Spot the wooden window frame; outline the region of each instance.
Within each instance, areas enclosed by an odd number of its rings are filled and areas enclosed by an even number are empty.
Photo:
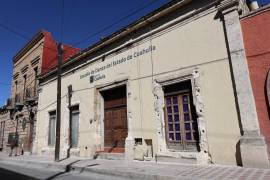
[[[158,145],[158,153],[164,154],[168,156],[186,157],[188,158],[193,157],[200,161],[204,163],[208,163],[211,157],[208,151],[208,142],[207,133],[206,122],[204,114],[204,101],[202,95],[203,90],[201,84],[201,72],[198,66],[193,68],[180,70],[174,73],[166,75],[163,75],[154,79],[153,84],[153,92],[155,99],[154,98],[155,108],[155,112],[157,120],[157,125],[158,139],[157,137]],[[192,81],[191,82],[191,88],[194,107],[196,117],[198,125],[199,138],[199,142],[198,146],[200,151],[186,151],[170,149],[168,148],[166,140],[165,124],[164,97],[165,92],[164,87],[178,83],[184,82],[188,80]]]
[[[49,121],[48,136],[48,146],[50,147],[54,147],[55,145],[55,141],[57,140],[55,140],[53,145],[52,141],[52,137],[50,137],[51,133],[51,120],[53,116],[55,119],[55,137],[53,138],[56,138],[56,111],[54,110],[55,111],[50,111],[49,114]]]
[[[198,134],[198,124],[196,116],[196,111],[195,113],[193,106],[192,108],[193,100],[192,93],[192,89],[187,88],[187,89],[173,91],[168,93],[164,93],[164,100],[165,104],[164,108],[165,132],[165,136],[166,142],[168,149],[183,151],[195,152],[199,152],[200,151],[199,144],[200,143],[198,138],[193,134]],[[189,110],[188,112],[190,119],[189,121],[185,121],[184,118],[184,114],[188,114],[183,110],[184,102],[183,104],[183,99],[184,95],[188,97],[188,106]],[[174,83],[167,86],[179,84],[180,87],[183,82],[192,83],[187,81],[182,82]],[[191,137],[191,140],[186,139],[186,133],[190,133]],[[178,132],[175,128],[175,124],[179,124],[180,128]],[[185,125],[189,123],[190,125],[190,129],[188,130],[185,129]],[[175,115],[179,115],[179,122],[175,121]],[[177,97],[177,104],[174,104],[173,99],[175,97]],[[170,140],[170,134],[173,133],[174,140]],[[174,112],[174,107],[178,106],[178,112]],[[181,140],[176,140],[177,133],[179,133],[180,139]],[[169,118],[169,114],[172,118],[172,120],[173,121],[169,122],[168,116]],[[167,102],[167,98],[170,98],[170,103],[168,106]],[[167,109],[169,107],[172,111],[169,113]],[[170,130],[169,125],[172,125],[173,130]],[[196,127],[192,127],[194,126],[194,123]]]
[[[78,114],[79,118],[78,120],[79,122],[80,121],[80,114],[79,105],[77,104],[70,107],[70,118],[71,124],[70,122],[71,126],[74,126],[73,125],[73,121],[72,117],[73,119],[73,114]],[[73,130],[72,132],[72,127],[70,127],[70,134],[71,132],[70,137],[70,147],[73,148],[77,148],[79,144],[79,123],[78,121],[78,132],[76,139],[77,137],[77,143],[76,145],[72,144],[74,143],[72,138],[72,134]]]

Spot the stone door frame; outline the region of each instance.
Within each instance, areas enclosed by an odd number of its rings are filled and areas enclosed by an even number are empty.
[[[198,68],[184,72],[180,72],[177,74],[172,75],[154,79],[153,86],[153,92],[155,99],[155,111],[157,127],[158,139],[158,146],[157,155],[166,156],[176,157],[177,158],[182,157],[194,159],[199,163],[203,164],[207,164],[210,160],[210,156],[208,152],[208,142],[207,137],[206,122],[204,116],[204,104],[201,96],[200,73]],[[167,147],[166,138],[166,134],[164,108],[165,107],[163,87],[181,82],[190,80],[192,89],[193,103],[195,107],[197,118],[199,137],[199,142],[200,152],[190,152],[178,151],[172,150]]]
[[[97,132],[96,133],[98,137],[96,138],[99,139],[99,144],[97,148],[96,146],[96,151],[102,151],[104,148],[104,137],[105,139],[104,130],[104,112],[105,114],[104,105],[104,99],[101,92],[105,91],[122,86],[126,86],[126,91],[127,105],[127,129],[128,133],[127,137],[125,141],[125,152],[124,152],[126,160],[133,160],[133,156],[134,140],[131,130],[130,130],[132,126],[132,113],[130,105],[131,95],[130,83],[128,79],[124,77],[124,79],[119,80],[112,83],[105,84],[97,86],[96,85],[95,102],[95,114],[96,118],[95,118],[98,122]]]

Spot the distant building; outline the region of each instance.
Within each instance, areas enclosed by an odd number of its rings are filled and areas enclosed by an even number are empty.
[[[177,162],[185,162],[201,164],[213,163],[235,165],[242,165],[248,167],[269,167],[267,148],[264,138],[261,134],[249,74],[243,42],[239,13],[245,13],[249,11],[244,1],[228,0],[223,1],[201,0],[196,1],[186,0],[174,0],[142,18],[79,53],[63,64],[62,84],[61,135],[61,157],[74,156],[93,158],[122,158],[128,160],[149,160]],[[56,105],[56,68],[42,75],[40,81],[37,128],[37,132],[34,145],[35,153],[50,155],[54,155],[55,145]]]
[[[55,68],[57,61],[57,46],[56,42],[52,37],[50,33],[46,31],[40,31],[13,57],[13,71],[11,96],[8,100],[6,105],[2,108],[0,116],[0,148],[4,151],[10,152],[10,143],[15,136],[19,136],[19,147],[18,154],[25,152],[32,152],[33,140],[35,136],[37,107],[38,103],[38,92],[39,88],[38,83],[38,76],[43,73],[47,72],[51,69]],[[64,45],[65,50],[64,59],[67,60],[71,56],[77,53],[79,49],[74,48]]]
[[[2,106],[0,109],[0,151],[4,151],[3,150],[6,145],[5,132],[5,124],[7,119],[9,119],[9,112],[6,108],[6,106]]]
[[[270,32],[270,5],[261,8],[253,11],[249,13],[241,18],[241,22],[243,33],[245,48],[247,59],[250,75],[254,96],[256,103],[257,112],[261,131],[265,138],[268,146],[268,154],[270,154]]]

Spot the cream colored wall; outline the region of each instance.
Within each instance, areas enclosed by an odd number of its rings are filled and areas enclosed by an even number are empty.
[[[232,84],[230,74],[230,68],[227,60],[220,62],[214,63],[207,65],[201,67],[203,75],[201,79],[203,100],[205,105],[205,118],[207,122],[207,131],[209,147],[209,152],[212,157],[212,161],[215,163],[230,164],[235,164],[236,162],[235,156],[236,152],[236,146],[239,140],[240,136],[240,131],[238,122],[237,113],[235,106],[235,102],[233,94]]]
[[[56,93],[53,92],[56,92],[56,82],[54,82],[48,85],[49,89],[45,87],[40,86],[40,90],[38,102],[37,120],[36,125],[36,138],[34,141],[34,148],[33,152],[35,153],[39,152],[40,153],[46,149],[51,149],[48,145],[48,137],[49,117],[49,112],[55,110],[56,110]]]
[[[157,123],[154,108],[154,96],[152,90],[152,80],[158,78],[181,73],[181,72],[199,67],[202,90],[202,96],[205,108],[204,116],[207,123],[207,127],[209,150],[213,162],[225,164],[235,164],[236,145],[240,135],[237,114],[235,106],[232,84],[223,31],[222,24],[219,20],[214,20],[215,12],[190,22],[167,30],[161,35],[155,36],[150,42],[147,38],[142,44],[138,44],[130,49],[126,51],[107,57],[104,62],[99,61],[64,76],[62,82],[62,96],[66,95],[68,85],[72,84],[74,92],[72,99],[73,104],[80,103],[80,127],[79,147],[81,151],[81,156],[89,156],[94,154],[94,147],[100,143],[98,131],[98,118],[95,114],[95,87],[121,79],[128,79],[130,84],[131,94],[130,106],[132,111],[132,127],[129,128],[133,133],[134,138],[139,137],[153,139],[154,153],[157,153]],[[42,90],[39,96],[39,106],[37,128],[37,140],[39,154],[43,150],[47,148],[48,111],[56,108],[56,82],[54,81],[42,86]],[[99,73],[106,75],[106,78],[89,84],[89,76],[80,80],[80,76],[97,67],[101,67],[112,61],[126,56],[149,46],[152,43],[157,49],[152,52],[105,70]],[[61,136],[62,148],[67,142],[68,121],[67,100],[65,96],[62,100],[62,126]],[[152,71],[151,56],[153,63],[153,78]],[[88,151],[84,150],[87,145]],[[93,123],[89,124],[92,119]]]

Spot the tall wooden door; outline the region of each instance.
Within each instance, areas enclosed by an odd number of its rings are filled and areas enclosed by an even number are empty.
[[[104,140],[105,146],[105,151],[108,152],[119,153],[123,153],[125,150],[125,140],[127,136],[128,132],[127,125],[127,112],[126,87],[124,86],[122,87],[116,88],[105,92],[103,93],[104,101],[104,110],[105,114],[104,123],[104,134],[105,142]]]

